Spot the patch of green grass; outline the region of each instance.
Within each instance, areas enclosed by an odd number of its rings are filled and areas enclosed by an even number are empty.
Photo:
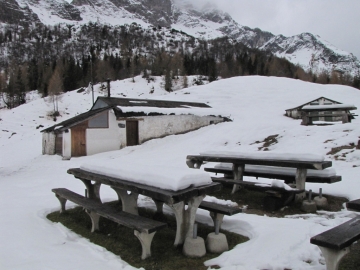
[[[236,194],[231,194],[232,189],[232,185],[224,185],[221,191],[216,191],[218,192],[208,195],[214,196],[220,199],[226,200],[230,200],[237,203],[241,208],[246,207],[246,213],[250,214],[265,215],[273,217],[284,217],[288,215],[305,214],[301,209],[301,202],[292,202],[287,206],[281,209],[274,211],[268,211],[264,209],[264,200],[267,195],[266,192],[249,190],[242,188],[235,193]],[[327,198],[328,202],[328,207],[323,210],[335,212],[339,211],[343,208],[343,204],[348,201],[346,198],[332,196],[326,194],[322,195]],[[313,193],[313,198],[318,195]]]
[[[154,216],[154,212],[145,208],[139,208],[139,215],[152,218],[168,223],[168,227],[157,232],[154,237],[151,248],[152,256],[144,260],[141,259],[141,244],[134,235],[134,231],[104,218],[100,218],[100,231],[91,233],[91,222],[90,218],[85,212],[82,207],[76,207],[61,214],[58,212],[51,213],[46,217],[53,222],[59,222],[76,233],[88,239],[92,242],[105,248],[111,252],[119,256],[128,263],[133,266],[138,268],[142,267],[148,270],[198,269],[208,269],[204,265],[205,261],[216,257],[220,254],[213,254],[207,253],[203,258],[188,258],[182,254],[182,246],[176,247],[173,246],[176,230],[176,222],[174,216],[168,215]],[[224,231],[220,231],[226,235],[230,249],[249,239],[237,234]],[[214,231],[214,228],[202,224],[198,224],[198,236],[206,239],[207,234]],[[111,202],[110,205],[121,210],[121,203],[117,202]]]

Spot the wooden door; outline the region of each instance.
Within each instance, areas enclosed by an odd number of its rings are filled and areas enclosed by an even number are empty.
[[[55,154],[60,155],[62,155],[62,151],[63,139],[63,134],[61,133],[57,134],[56,133],[55,142]]]
[[[86,156],[86,128],[79,126],[80,127],[75,127],[71,128],[71,156],[73,157]]]
[[[127,146],[139,145],[139,134],[138,121],[126,121],[126,132]]]

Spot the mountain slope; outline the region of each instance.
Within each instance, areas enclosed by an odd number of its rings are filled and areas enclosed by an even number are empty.
[[[240,42],[249,47],[269,51],[278,56],[283,57],[307,70],[318,74],[325,71],[329,74],[334,70],[341,74],[347,73],[353,76],[360,74],[360,61],[350,53],[340,50],[319,37],[308,33],[287,37],[280,35],[276,36],[268,32],[243,26],[234,21],[229,14],[223,12],[213,5],[208,4],[201,7],[195,6],[187,0],[75,0],[70,4],[63,0],[15,0],[6,0],[0,3],[0,20],[4,23],[14,24],[20,21],[28,23],[41,21],[44,25],[53,25],[61,22],[71,24],[85,24],[91,22],[97,22],[101,24],[118,25],[130,24],[134,22],[145,27],[151,25],[177,29],[200,39],[212,39],[220,37],[227,37],[235,42]]]

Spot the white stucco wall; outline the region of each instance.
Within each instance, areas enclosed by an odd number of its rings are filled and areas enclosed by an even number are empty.
[[[42,154],[54,155],[55,153],[55,134],[52,132],[43,132],[42,135]]]
[[[120,149],[120,140],[121,142],[120,132],[121,132],[115,117],[113,110],[108,110],[109,118],[109,128],[90,128],[86,129],[86,139],[87,155],[91,155],[102,152]]]
[[[67,129],[69,130],[67,132],[63,132],[63,143],[62,147],[63,159],[70,159],[71,157],[71,129]]]
[[[137,118],[135,117],[132,119],[139,119],[139,140],[140,144],[148,140],[155,138],[160,138],[169,135],[184,133],[190,131],[209,125],[211,120],[215,124],[223,121],[223,118],[219,117],[208,116],[182,115],[166,115],[162,116],[145,116]],[[120,136],[121,136],[121,145],[122,147],[126,146],[126,128],[122,128]],[[125,125],[127,121],[120,121],[118,122]]]

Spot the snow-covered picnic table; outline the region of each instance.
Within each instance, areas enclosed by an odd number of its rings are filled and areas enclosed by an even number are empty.
[[[188,155],[186,161],[188,167],[199,169],[204,162],[217,162],[231,164],[234,184],[232,193],[236,192],[239,188],[239,185],[243,180],[246,165],[257,165],[266,166],[269,170],[269,167],[276,167],[277,172],[281,174],[281,167],[284,171],[284,175],[288,173],[289,168],[296,170],[295,175],[295,179],[296,189],[305,191],[305,186],[308,169],[315,170],[323,170],[332,166],[332,161],[325,161],[323,156],[311,154],[302,154],[282,153],[260,152],[243,153],[233,152],[212,151],[210,152],[205,152],[198,155]],[[296,200],[301,201],[305,196],[305,192],[302,192],[296,195]]]
[[[196,212],[199,206],[207,193],[215,192],[221,189],[221,184],[217,183],[213,183],[209,175],[204,172],[195,172],[186,168],[176,168],[160,166],[158,169],[156,166],[138,166],[136,170],[131,166],[121,165],[110,162],[103,164],[95,162],[84,164],[79,168],[68,169],[68,173],[81,180],[86,186],[89,198],[96,200],[101,202],[100,195],[100,188],[101,184],[107,185],[114,189],[122,203],[122,210],[132,214],[138,215],[137,199],[139,194],[150,197],[156,204],[158,211],[162,211],[162,205],[165,203],[174,211],[177,224],[176,235],[174,245],[176,246],[183,243],[186,237],[192,235]]]

